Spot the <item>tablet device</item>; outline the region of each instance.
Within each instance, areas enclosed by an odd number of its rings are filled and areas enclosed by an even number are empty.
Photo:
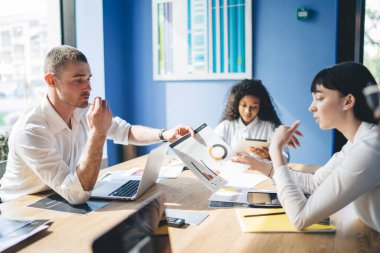
[[[255,154],[256,157],[265,160],[270,160],[268,149],[270,142],[266,140],[252,139],[247,139],[249,138],[241,140],[240,140],[234,149],[235,153],[244,151],[250,154]]]
[[[243,151],[247,152],[251,152],[250,149],[252,147],[259,148],[263,147],[268,148],[270,142],[266,140],[250,139],[246,138],[248,139],[244,139],[240,140],[234,149],[234,151],[238,152]]]

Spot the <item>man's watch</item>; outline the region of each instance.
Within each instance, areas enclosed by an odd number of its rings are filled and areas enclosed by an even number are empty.
[[[163,134],[164,132],[168,130],[166,129],[161,129],[159,133],[159,139],[163,142],[168,142],[164,139]]]

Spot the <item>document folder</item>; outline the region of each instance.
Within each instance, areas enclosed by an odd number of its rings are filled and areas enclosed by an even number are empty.
[[[236,210],[239,221],[243,232],[248,232],[246,233],[255,232],[290,232],[313,233],[335,233],[336,229],[334,225],[313,224],[301,230],[294,227],[285,213],[284,209],[256,209],[250,208],[248,209],[238,209]]]

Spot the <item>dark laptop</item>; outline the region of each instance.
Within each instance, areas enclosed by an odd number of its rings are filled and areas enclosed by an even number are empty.
[[[163,195],[157,194],[147,200],[138,208],[136,212],[129,216],[124,220],[100,236],[93,242],[92,247],[94,253],[120,253],[124,252],[137,253],[162,253],[171,252],[170,242],[167,225],[162,221],[166,220],[164,212],[165,208]]]

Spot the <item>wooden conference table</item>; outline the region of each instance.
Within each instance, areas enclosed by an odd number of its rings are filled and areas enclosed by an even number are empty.
[[[16,200],[7,202],[0,205],[3,216],[8,218],[43,219],[50,219],[54,222],[47,231],[30,238],[15,248],[19,252],[91,252],[91,244],[94,239],[125,218],[134,211],[137,205],[158,191],[164,193],[167,207],[190,210],[200,210],[209,212],[209,217],[199,225],[191,225],[184,229],[176,228],[169,228],[170,239],[173,252],[272,252],[292,253],[299,252],[362,252],[380,252],[380,234],[363,224],[356,216],[351,205],[345,208],[332,216],[332,222],[338,227],[335,234],[274,233],[242,233],[235,211],[231,209],[208,209],[208,199],[211,193],[200,181],[196,179],[190,171],[184,171],[178,179],[166,179],[157,184],[136,201],[130,202],[116,201],[98,211],[83,215],[79,215],[26,207],[47,194],[25,196]],[[146,159],[146,155],[106,169],[105,171],[109,170],[126,169],[143,165]],[[269,180],[263,183],[262,187],[270,186]],[[305,169],[305,166],[298,166],[299,169]]]

